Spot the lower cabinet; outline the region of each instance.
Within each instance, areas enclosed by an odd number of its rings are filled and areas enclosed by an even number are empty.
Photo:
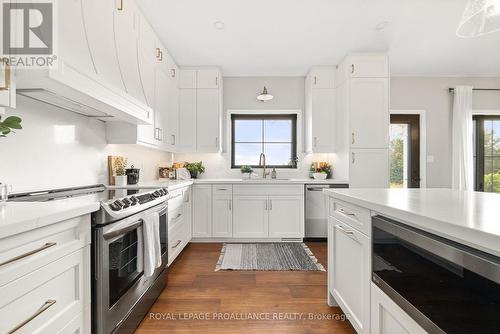
[[[212,237],[212,185],[198,184],[194,184],[192,191],[193,203],[193,207],[192,214],[193,212],[192,236],[196,238],[207,238]]]
[[[191,190],[189,186],[184,189],[178,189],[171,192],[171,198],[168,203],[168,222],[169,227],[168,238],[168,265],[171,265],[191,240],[192,236],[192,209]]]
[[[371,334],[424,334],[427,332],[421,327],[393,301],[373,283],[371,285]]]
[[[234,213],[233,236],[236,238],[259,238],[268,236],[269,217],[268,212],[268,196],[237,195],[238,196],[234,196]]]
[[[233,235],[233,210],[232,195],[214,195],[213,200],[212,237],[218,237],[231,238]]]
[[[331,262],[333,272],[329,271],[329,275],[331,275],[331,293],[335,300],[346,314],[349,314],[349,320],[358,333],[370,333],[370,284],[371,280],[370,269],[370,240],[367,236],[346,224],[334,218],[329,218],[330,229],[333,227],[333,239],[329,238]]]
[[[269,237],[284,238],[299,238],[304,236],[304,221],[302,217],[304,216],[304,204],[303,197],[297,196],[269,196]]]

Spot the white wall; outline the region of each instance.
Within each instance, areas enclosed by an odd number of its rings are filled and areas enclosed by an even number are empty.
[[[223,82],[224,88],[223,127],[223,147],[226,148],[228,141],[226,130],[228,118],[228,110],[240,109],[261,110],[300,110],[302,114],[304,110],[305,77],[225,77]],[[201,176],[204,178],[240,178],[241,174],[239,170],[230,168],[230,152],[224,152],[220,154],[175,154],[175,161],[202,161],[206,167],[206,173]],[[313,154],[306,155],[302,153],[303,149],[302,143],[300,143],[298,152],[299,158],[298,169],[278,169],[278,177],[289,178],[301,178],[308,177],[310,165],[312,161],[325,161],[334,162],[335,154],[311,155]],[[262,91],[265,85],[269,93],[273,95],[274,99],[265,103],[257,100],[256,98]]]
[[[107,183],[107,155],[121,155],[129,158],[129,163],[141,169],[141,180],[146,181],[157,179],[157,167],[161,164],[170,163],[171,154],[133,145],[107,145],[105,138],[105,127],[103,122],[65,111],[36,102],[18,95],[18,108],[9,110],[6,116],[13,115],[20,116],[23,120],[23,130],[19,130],[5,138],[0,138],[0,182],[12,184],[15,192],[55,188],[102,183]]]
[[[392,77],[391,82],[391,109],[421,109],[426,110],[427,142],[427,155],[434,157],[434,163],[427,163],[427,187],[451,187],[451,134],[453,95],[448,92],[448,88],[460,85],[471,85],[477,88],[500,88],[500,78],[459,78],[445,77],[441,78],[421,77]],[[491,109],[500,110],[500,92],[493,92],[475,91],[473,97],[473,109]]]

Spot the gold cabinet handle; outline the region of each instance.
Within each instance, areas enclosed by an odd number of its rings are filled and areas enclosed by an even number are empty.
[[[0,266],[2,266],[16,261],[35,254],[39,252],[54,246],[58,243],[53,242],[49,242],[40,247],[36,249],[20,255],[3,262],[0,263]]]
[[[48,309],[55,304],[56,304],[56,300],[52,299],[49,299],[32,315],[28,318],[9,331],[8,330],[7,334],[11,334],[17,331],[23,327],[37,317]]]
[[[171,77],[174,78],[176,77],[176,69],[171,69]]]
[[[120,3],[117,9],[117,10],[122,11],[123,11],[124,7],[124,0],[120,0]]]
[[[317,78],[318,77],[314,76],[314,85],[317,85]]]
[[[5,64],[5,69],[4,74],[5,82],[4,86],[2,86],[0,87],[0,91],[10,90],[10,77],[11,71],[8,59],[4,58],[3,57],[0,61],[1,62]]]
[[[182,240],[177,240],[176,244],[171,248],[174,249],[176,248],[181,244]]]
[[[160,57],[159,60],[162,61],[163,61],[163,51],[160,50],[160,54],[159,52]]]
[[[351,64],[351,74],[354,74],[355,70],[355,65],[353,64]]]
[[[156,58],[159,59],[160,58],[160,54],[161,52],[160,48],[156,48]]]

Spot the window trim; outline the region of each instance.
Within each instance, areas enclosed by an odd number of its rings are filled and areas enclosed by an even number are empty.
[[[475,150],[476,154],[475,156],[476,160],[475,164],[474,187],[475,191],[484,192],[484,172],[485,168],[484,163],[485,158],[484,151],[484,138],[485,134],[484,129],[484,120],[500,120],[500,115],[473,115],[473,119],[475,122]]]
[[[264,114],[248,114],[230,113],[231,139],[231,143],[230,141],[231,149],[231,169],[240,169],[242,165],[235,165],[235,120],[274,120],[272,119],[281,120],[286,120],[288,119],[292,121],[292,134],[291,143],[292,147],[290,160],[291,158],[292,162],[295,158],[295,164],[289,165],[266,165],[266,168],[291,169],[298,169],[296,158],[297,160],[297,137],[298,139],[297,128],[298,116],[296,113]],[[263,166],[256,165],[252,165],[249,167],[256,168],[260,168]],[[267,143],[262,141],[263,142],[255,142],[262,144]]]

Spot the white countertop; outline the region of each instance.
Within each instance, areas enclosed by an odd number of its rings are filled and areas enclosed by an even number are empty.
[[[128,189],[149,188],[153,189],[161,187],[162,188],[166,188],[171,191],[181,188],[186,187],[193,184],[193,180],[171,180],[165,179],[167,180],[160,180],[141,182],[135,185],[127,185],[126,188]],[[119,189],[125,187],[107,186],[107,188],[112,189]]]
[[[24,232],[90,213],[99,210],[99,202],[86,196],[78,197],[59,200],[46,202],[9,202],[0,204],[0,239],[16,234]]]
[[[330,196],[365,207],[386,216],[407,224],[495,255],[500,257],[500,194],[458,191],[449,189],[333,189],[324,191]]]
[[[207,184],[225,184],[229,183],[234,184],[263,184],[261,183],[270,184],[348,184],[348,181],[344,180],[334,179],[318,180],[306,178],[301,179],[297,178],[283,179],[273,179],[269,178],[265,179],[255,177],[251,179],[217,179],[199,178],[194,180],[194,183]]]

